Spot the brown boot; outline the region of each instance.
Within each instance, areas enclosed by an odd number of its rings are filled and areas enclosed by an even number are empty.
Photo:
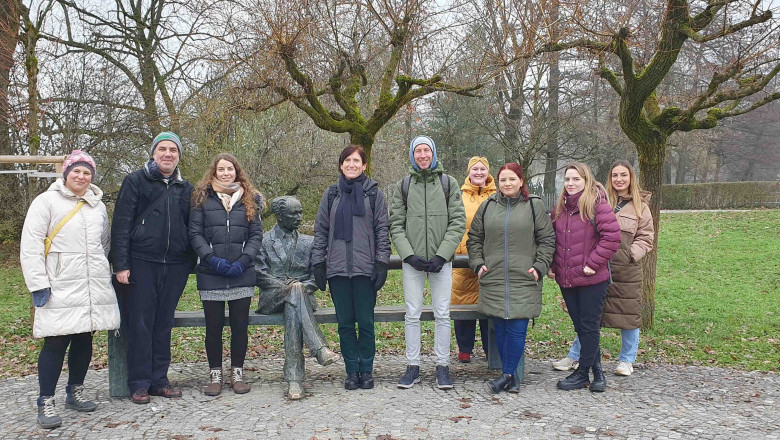
[[[223,381],[222,376],[222,367],[210,370],[210,382],[208,386],[204,390],[204,394],[208,396],[216,396],[221,394]]]
[[[237,394],[244,394],[250,392],[250,387],[243,379],[243,369],[238,367],[234,367],[232,375],[232,387],[233,391]]]

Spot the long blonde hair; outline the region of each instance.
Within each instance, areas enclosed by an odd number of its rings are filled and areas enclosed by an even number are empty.
[[[578,206],[581,219],[584,221],[594,218],[596,204],[602,196],[604,189],[602,185],[596,181],[594,176],[588,165],[580,162],[573,162],[564,169],[564,174],[569,170],[573,169],[584,179],[585,185],[581,195],[578,201]],[[556,220],[563,211],[567,194],[564,186],[555,209],[553,220]]]
[[[628,169],[630,180],[628,190],[628,192],[632,198],[637,218],[641,218],[643,209],[643,203],[640,192],[641,190],[634,167],[627,160],[618,160],[612,164],[608,179],[608,185],[606,185],[606,191],[608,200],[612,208],[614,209],[618,202],[618,194],[614,189],[612,183],[612,173],[615,167],[622,166]]]
[[[262,210],[263,206],[257,206],[255,200],[255,196],[259,194],[247,177],[237,160],[232,154],[223,152],[216,155],[208,169],[194,189],[192,195],[192,208],[200,207],[205,201],[208,195],[208,191],[216,175],[216,168],[220,160],[225,160],[229,162],[234,166],[236,173],[235,181],[242,186],[244,193],[241,200],[245,208],[248,221],[256,217],[258,209]],[[260,201],[262,205],[262,197]]]

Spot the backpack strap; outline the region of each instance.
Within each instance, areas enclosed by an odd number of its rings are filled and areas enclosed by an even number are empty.
[[[537,196],[529,195],[529,197],[528,201],[531,209],[533,225],[533,232],[535,245],[538,247],[538,243],[536,235],[536,219],[535,210],[534,206],[533,199],[538,198]]]
[[[442,173],[439,177],[440,177],[440,181],[445,197],[445,201],[447,209],[449,208],[450,186],[450,177],[446,174]]]
[[[408,197],[409,189],[411,181],[411,175],[406,175],[402,181],[401,190],[402,197],[405,210],[406,209],[408,209]]]
[[[483,227],[483,231],[484,229],[484,220],[485,214],[491,202],[495,202],[495,200],[491,197],[490,197],[483,203],[485,204],[485,208],[484,208],[481,216]]]
[[[50,235],[45,238],[44,243],[44,254],[46,257],[49,253],[53,239],[58,233],[78,212],[86,203],[84,200],[79,200],[75,206],[55,227]]]

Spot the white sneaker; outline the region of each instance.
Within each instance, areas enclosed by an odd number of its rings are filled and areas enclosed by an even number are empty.
[[[554,370],[563,371],[576,370],[579,365],[578,361],[574,360],[567,356],[560,360],[552,362],[552,366]]]
[[[633,372],[633,368],[632,363],[620,361],[615,371],[615,374],[619,376],[630,376]]]

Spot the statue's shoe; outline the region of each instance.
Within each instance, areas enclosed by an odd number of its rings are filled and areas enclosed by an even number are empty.
[[[300,382],[288,382],[288,390],[287,397],[292,400],[301,400],[304,396],[304,390]]]
[[[337,361],[340,357],[339,355],[331,350],[325,346],[323,346],[317,351],[316,355],[316,359],[319,364],[323,366],[330,365]]]

